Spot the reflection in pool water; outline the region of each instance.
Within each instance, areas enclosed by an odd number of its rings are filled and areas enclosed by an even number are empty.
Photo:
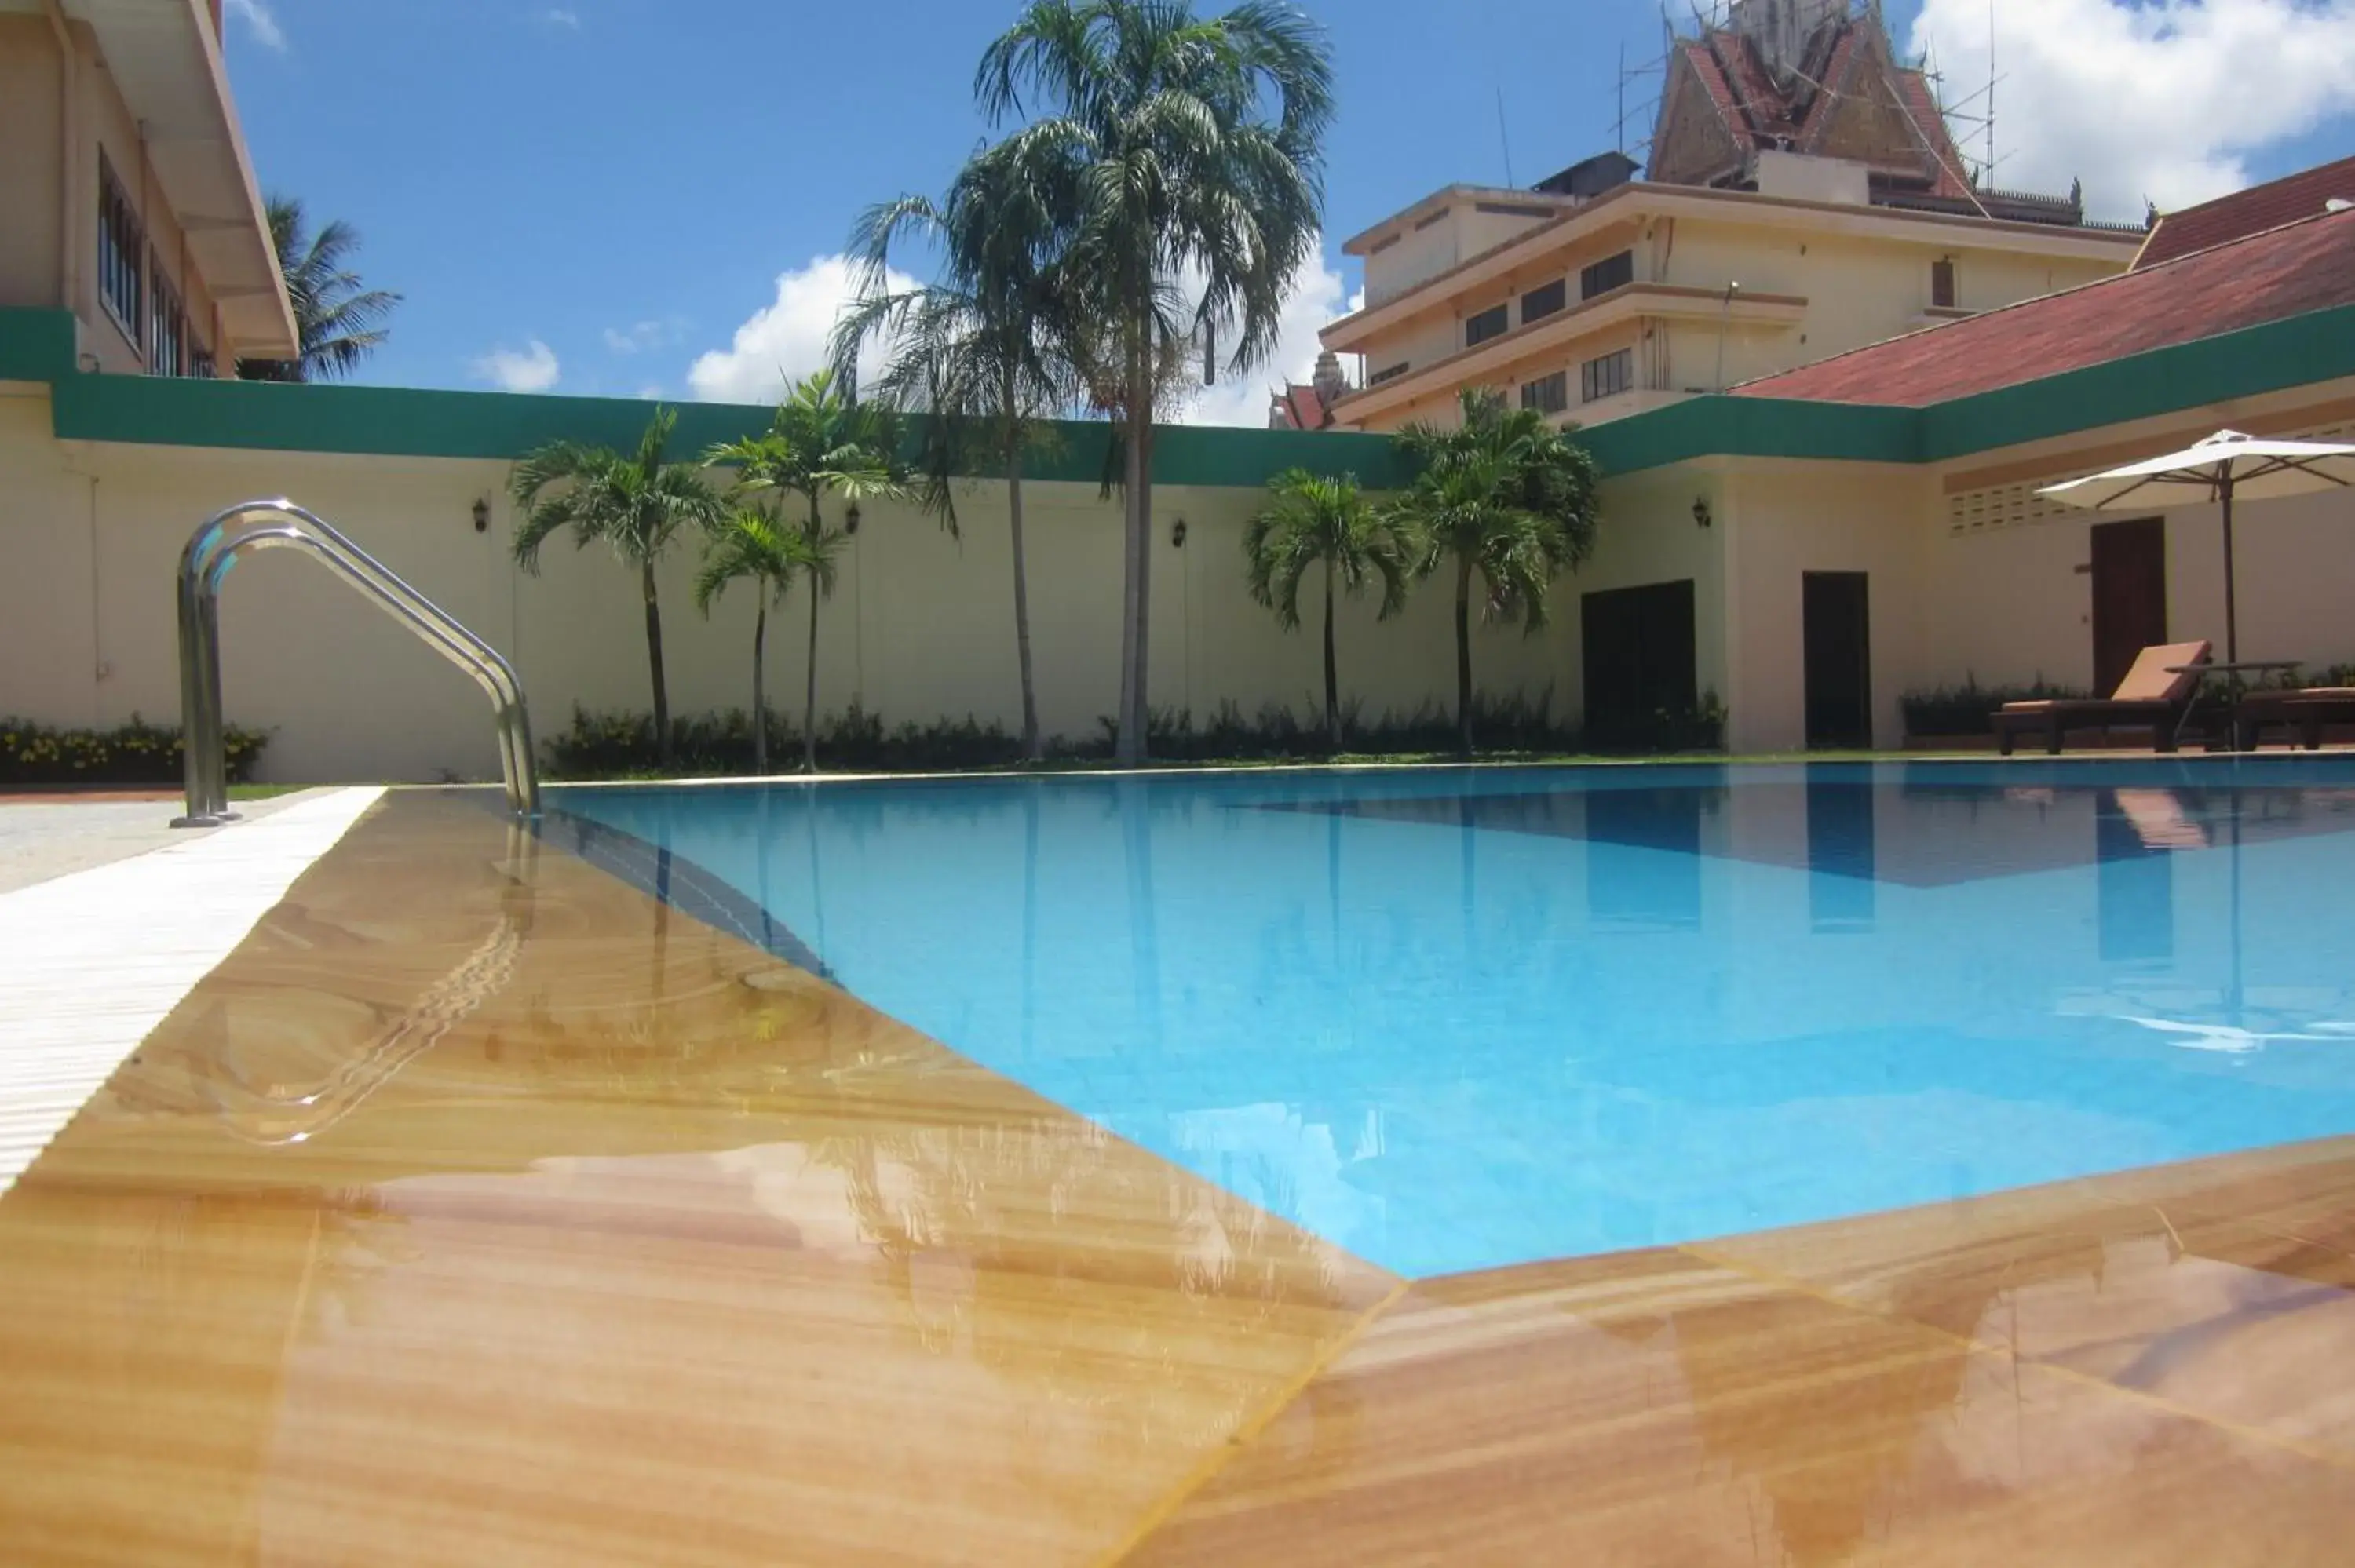
[[[2299,760],[1270,774],[563,792],[570,829],[735,899],[777,950],[805,954],[864,999],[990,1066],[1391,1268],[1419,1275],[1696,1238],[2355,1129],[2355,928],[2339,906],[2355,869],[2355,770],[2329,758]]]

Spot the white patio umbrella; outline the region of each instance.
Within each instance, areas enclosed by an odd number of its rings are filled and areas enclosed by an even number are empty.
[[[2235,498],[2269,499],[2355,486],[2355,446],[2261,439],[2226,429],[2179,451],[2041,490],[2037,493],[2073,505],[2100,510],[2163,508],[2200,502],[2221,503],[2223,531],[2227,664],[2238,662],[2233,537]]]

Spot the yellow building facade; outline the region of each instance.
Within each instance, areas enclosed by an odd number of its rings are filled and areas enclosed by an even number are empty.
[[[222,62],[218,0],[7,0],[0,8],[0,306],[69,312],[75,324],[77,363],[95,372],[206,377],[231,376],[238,358],[289,359],[296,353],[295,328]]]

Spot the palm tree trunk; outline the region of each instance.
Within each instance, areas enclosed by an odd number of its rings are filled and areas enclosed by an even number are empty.
[[[1117,715],[1116,761],[1130,768],[1143,762],[1146,757],[1147,696],[1147,606],[1149,599],[1150,517],[1147,449],[1151,426],[1153,323],[1149,310],[1129,333],[1124,366],[1129,403],[1126,412],[1124,477],[1128,512],[1125,527],[1121,691]]]
[[[1008,455],[1009,514],[1014,580],[1014,602],[1022,712],[1022,743],[1025,760],[1039,761],[1043,754],[1036,702],[1028,594],[1022,482],[1022,456],[1018,439],[1012,443]],[[1009,392],[1007,405],[1011,418],[1012,396]]]
[[[662,637],[655,567],[651,560],[642,564],[642,585],[645,630],[650,666],[653,708],[658,765],[667,770],[674,761],[673,737],[666,691]]]
[[[767,601],[766,584],[755,583],[762,591],[756,612],[752,680],[753,760],[755,775],[764,777],[768,772],[766,724],[767,716],[764,685],[764,651]]]
[[[1472,712],[1473,688],[1470,632],[1469,595],[1473,568],[1471,556],[1460,556],[1455,610],[1457,653],[1459,740],[1461,754],[1469,758],[1475,749]]]
[[[1343,744],[1342,726],[1337,705],[1337,680],[1335,633],[1335,564],[1328,556],[1325,562],[1325,593],[1323,645],[1326,716],[1331,749],[1337,754]]]
[[[814,579],[810,585],[810,603],[805,683],[803,771],[816,772],[815,740],[815,718],[817,685],[818,617],[821,595]],[[809,535],[814,546],[823,530],[816,498],[814,493],[810,498]]]

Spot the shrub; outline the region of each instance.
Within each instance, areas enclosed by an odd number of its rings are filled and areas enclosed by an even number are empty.
[[[2090,694],[2080,689],[2048,683],[2040,679],[2027,685],[1980,687],[1972,677],[1959,686],[1934,688],[1904,694],[1899,700],[1909,737],[1978,736],[1993,734],[1992,715],[2005,704],[2016,701],[2079,699]]]
[[[817,738],[821,765],[837,771],[947,771],[1005,765],[1020,758],[1020,742],[995,723],[985,725],[971,717],[888,728],[880,718],[856,705],[822,722]],[[542,749],[549,773],[575,779],[650,775],[659,770],[652,716],[643,712],[595,714],[576,706],[570,728],[547,739]],[[687,715],[674,720],[674,773],[719,776],[749,773],[752,766],[751,720],[743,709]],[[801,739],[797,726],[773,711],[767,721],[772,766],[787,771],[798,759]]]
[[[0,784],[39,787],[67,785],[174,785],[183,779],[182,747],[179,728],[148,725],[135,714],[127,724],[110,729],[62,729],[16,717],[0,717]],[[244,782],[268,739],[268,734],[228,726],[224,735],[227,773],[229,782]]]

